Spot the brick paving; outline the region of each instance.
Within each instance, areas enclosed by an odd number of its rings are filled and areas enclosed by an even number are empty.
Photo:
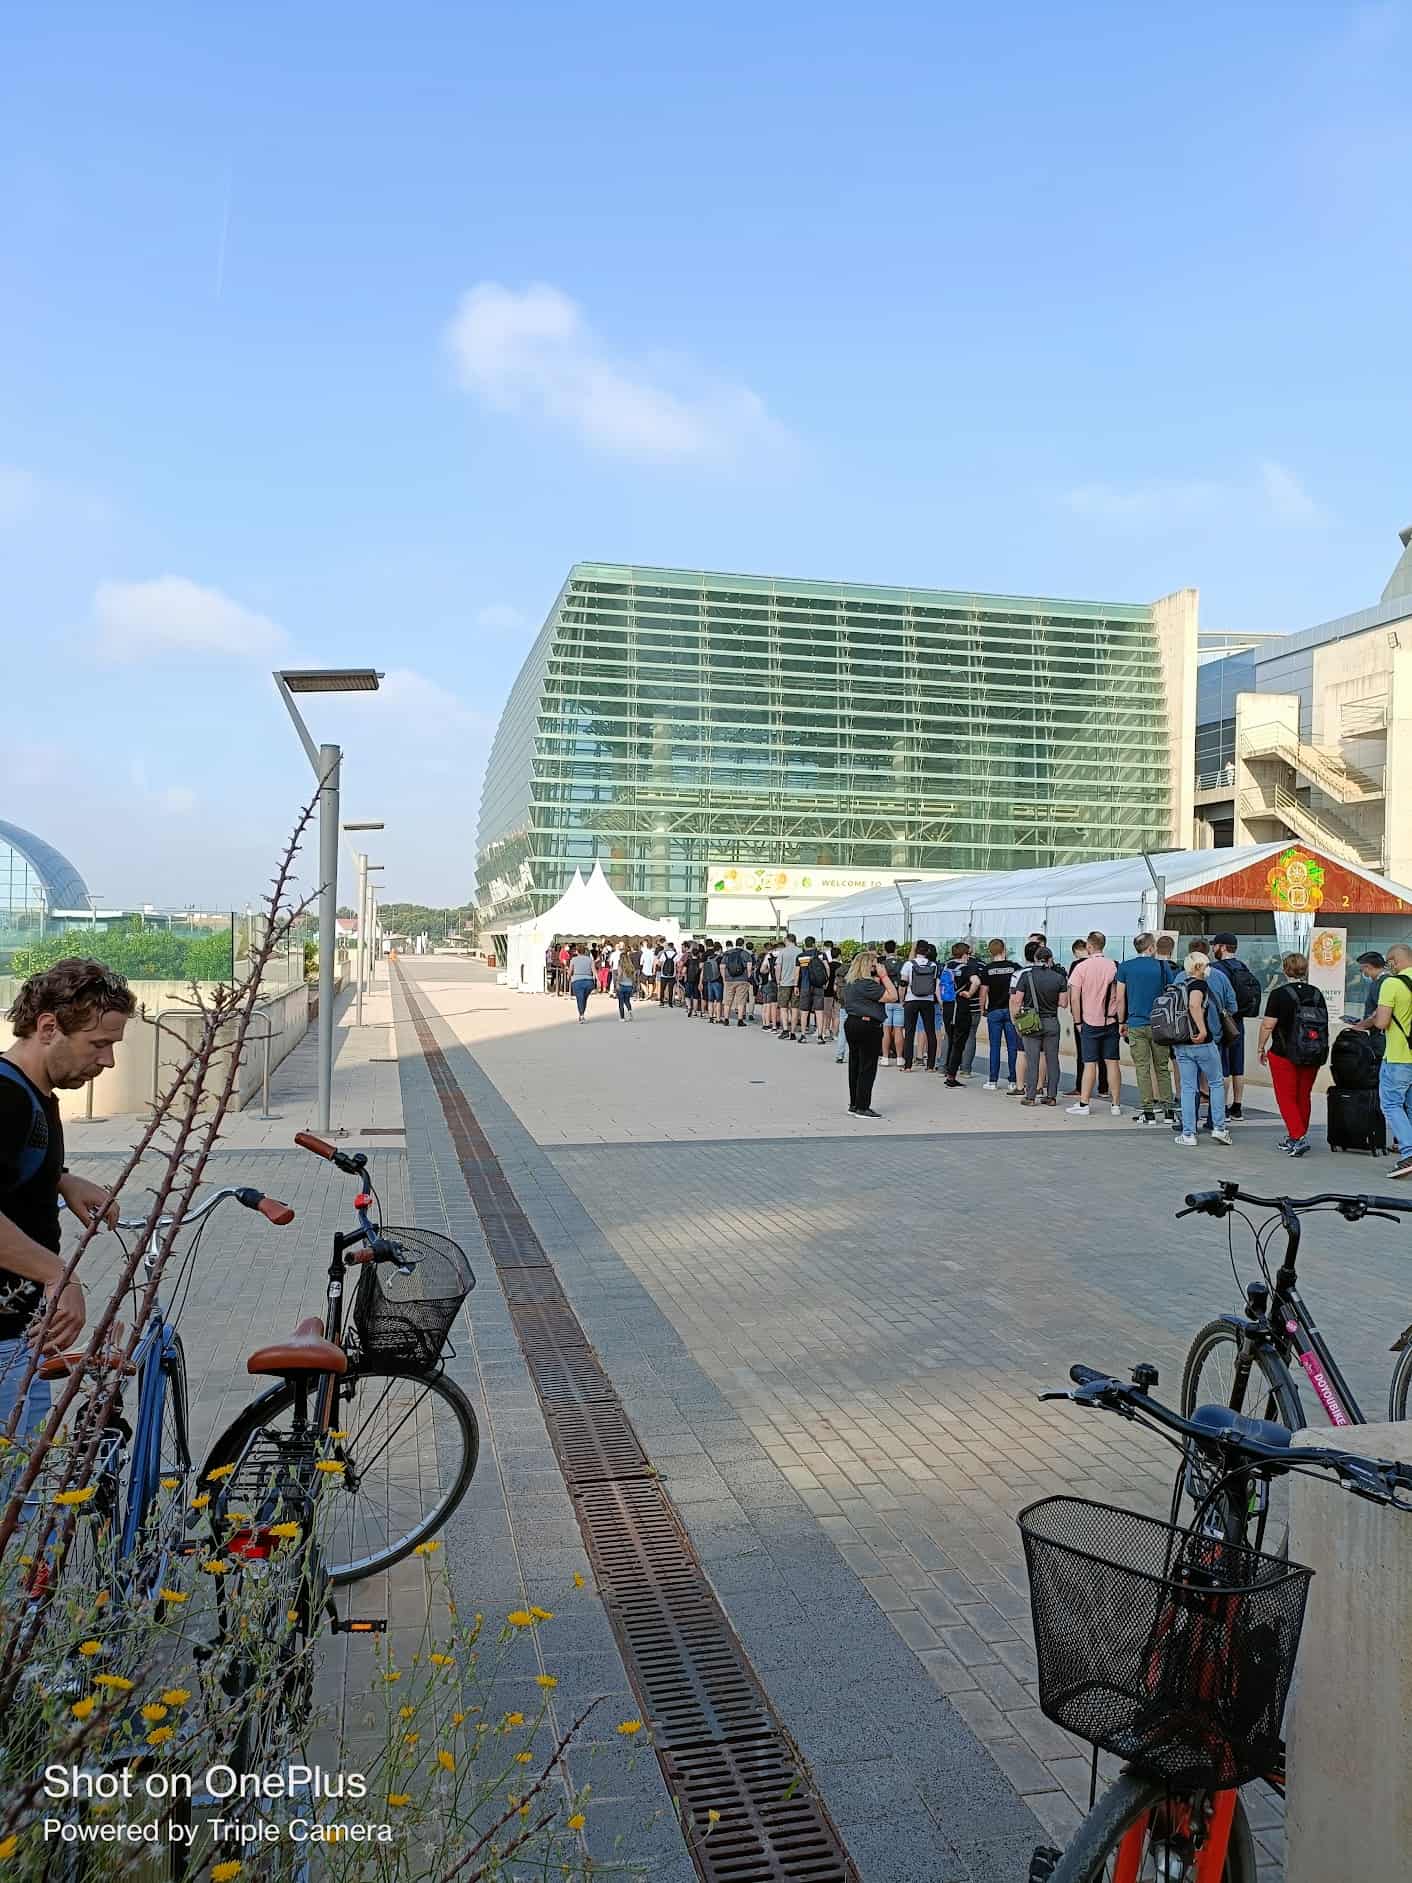
[[[558,1071],[541,1116],[521,1079],[513,1111],[485,1074],[509,1049],[505,1035],[485,1047],[475,1001],[504,997],[463,978],[443,989],[434,964],[413,963],[421,999],[447,1015],[447,1035],[473,1042],[458,1070],[550,1251],[601,1352],[612,1350],[613,1324],[594,1312],[593,1288],[623,1317],[627,1277],[637,1281],[690,1364],[642,1370],[641,1340],[620,1362],[639,1371],[623,1395],[699,1545],[733,1531],[746,1555],[761,1544],[761,1511],[809,1525],[847,1572],[967,1733],[1038,1820],[1062,1840],[1088,1795],[1088,1753],[1039,1716],[1016,1510],[1033,1497],[1061,1490],[1162,1510],[1169,1485],[1166,1451],[1113,1420],[1034,1400],[1076,1358],[1118,1370],[1151,1358],[1174,1393],[1189,1334],[1238,1300],[1218,1227],[1171,1219],[1184,1189],[1226,1172],[1273,1192],[1291,1181],[1262,1126],[1243,1130],[1234,1151],[1177,1152],[1165,1136],[1102,1120],[1040,1130],[983,1128],[1010,1111],[977,1090],[933,1099],[925,1080],[882,1077],[955,1125],[924,1139],[912,1114],[869,1142],[835,1135],[801,1146],[794,1106],[824,1113],[832,1058],[651,1013],[634,1039],[585,1028],[561,1033]],[[1391,1226],[1334,1224],[1309,1237],[1304,1268],[1330,1338],[1370,1406],[1385,1392],[1387,1327],[1400,1328],[1399,1249]],[[752,1583],[726,1575],[726,1602],[771,1686],[798,1678],[798,1654],[773,1671],[779,1644],[809,1618],[807,1573],[764,1605],[769,1623],[753,1636]],[[785,1062],[769,1079],[786,1135],[762,1134],[739,1115],[742,1087],[769,1054]],[[1299,1185],[1374,1186],[1377,1164],[1317,1159],[1300,1165]],[[1277,1875],[1281,1833],[1274,1803],[1253,1789],[1246,1803],[1259,1828],[1263,1876]],[[865,1882],[898,1872],[896,1839],[864,1866]],[[608,1119],[634,1122],[647,1142],[619,1143],[593,1128]],[[677,1094],[691,1093],[693,1139],[675,1138]],[[848,1691],[860,1711],[885,1700],[864,1677]],[[539,1032],[556,1003],[531,1000]],[[765,1506],[746,1491],[790,1500]]]

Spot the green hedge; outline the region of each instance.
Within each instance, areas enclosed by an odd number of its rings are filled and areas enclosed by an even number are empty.
[[[89,933],[78,931],[50,936],[14,951],[9,972],[20,979],[45,970],[62,960],[75,957],[94,958],[131,979],[211,982],[232,980],[231,939],[228,929],[193,938],[176,935],[164,928],[117,928]]]

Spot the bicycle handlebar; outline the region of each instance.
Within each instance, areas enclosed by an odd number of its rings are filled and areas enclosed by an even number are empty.
[[[1277,1424],[1215,1406],[1201,1407],[1193,1419],[1185,1418],[1151,1397],[1143,1387],[1123,1382],[1081,1364],[1070,1367],[1073,1389],[1040,1394],[1042,1399],[1067,1398],[1077,1404],[1100,1407],[1130,1418],[1140,1414],[1183,1441],[1189,1441],[1207,1453],[1227,1453],[1275,1472],[1314,1467],[1333,1472],[1355,1495],[1412,1512],[1412,1468],[1386,1459],[1372,1459],[1327,1448],[1290,1448],[1290,1434]]]
[[[191,1211],[183,1218],[181,1227],[185,1227],[200,1221],[225,1200],[233,1197],[245,1207],[262,1214],[272,1223],[283,1227],[295,1219],[295,1213],[291,1207],[249,1186],[233,1186],[220,1189],[198,1208]],[[136,1234],[150,1229],[146,1218],[121,1218],[116,1226],[119,1231]],[[174,1219],[170,1216],[161,1216],[150,1227],[153,1234],[170,1227]]]
[[[350,1175],[360,1176],[367,1170],[367,1158],[362,1152],[345,1153],[331,1143],[308,1132],[295,1133],[294,1144],[332,1162],[340,1171]]]
[[[1229,1215],[1238,1202],[1276,1210],[1283,1214],[1287,1211],[1297,1212],[1332,1205],[1349,1221],[1356,1221],[1369,1214],[1382,1214],[1395,1220],[1399,1214],[1412,1213],[1412,1199],[1369,1194],[1323,1193],[1306,1198],[1261,1196],[1242,1190],[1235,1182],[1225,1181],[1215,1190],[1186,1193],[1186,1207],[1176,1213],[1178,1218],[1193,1213],[1201,1213],[1220,1218]]]

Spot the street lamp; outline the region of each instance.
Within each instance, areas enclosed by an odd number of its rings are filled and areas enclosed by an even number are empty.
[[[363,999],[366,982],[366,927],[365,912],[368,862],[366,852],[355,851],[354,856],[357,869],[357,943],[355,1024],[360,1027],[363,1023]],[[382,821],[343,822],[343,832],[382,831],[385,827]]]
[[[338,839],[341,750],[336,744],[315,745],[294,702],[294,694],[367,692],[377,690],[383,674],[371,669],[276,670],[273,676],[319,784],[320,864],[320,905],[319,928],[320,980],[318,1083],[318,1130],[330,1134],[333,1048],[334,960],[337,912]]]
[[[376,921],[375,904],[376,892],[375,875],[382,872],[384,865],[365,862],[365,888],[364,901],[360,906],[360,925],[365,925],[368,940],[367,975],[367,986],[371,990],[375,974],[377,954],[376,945]]]

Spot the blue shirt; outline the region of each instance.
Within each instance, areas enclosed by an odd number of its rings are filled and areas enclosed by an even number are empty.
[[[1213,959],[1203,984],[1208,992],[1212,1005],[1225,1011],[1238,1019],[1237,1002],[1232,982]],[[1213,1038],[1220,1040],[1220,1028],[1212,1027]]]
[[[1138,955],[1123,961],[1117,969],[1117,981],[1126,988],[1126,1023],[1131,1026],[1147,1027],[1150,1023],[1152,1006],[1159,992],[1176,978],[1170,965],[1152,955]]]

